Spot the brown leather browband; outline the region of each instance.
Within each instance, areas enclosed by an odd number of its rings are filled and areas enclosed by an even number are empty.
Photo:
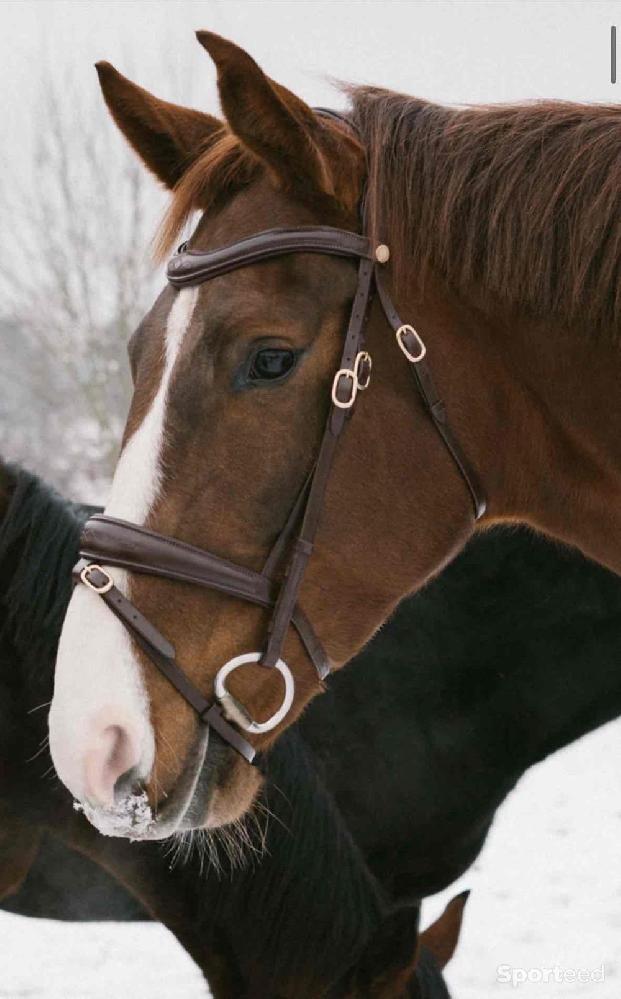
[[[185,243],[170,261],[167,270],[168,281],[175,287],[198,284],[236,269],[286,254],[296,252],[329,254],[336,256],[372,259],[371,245],[367,238],[359,234],[333,228],[308,226],[295,229],[279,228],[264,231],[232,244],[207,252],[189,251]]]
[[[384,285],[381,269],[390,257],[386,245],[374,247],[366,235],[329,227],[312,226],[267,230],[233,244],[204,252],[194,252],[183,245],[168,265],[167,277],[173,287],[193,286],[233,270],[290,253],[317,253],[358,259],[358,279],[339,366],[332,386],[332,400],[316,461],[260,574],[178,540],[105,515],[96,515],[85,524],[80,545],[81,559],[74,568],[74,578],[97,592],[132,635],[137,644],[204,721],[249,762],[255,761],[256,750],[231,723],[256,734],[276,727],[288,711],[293,697],[293,675],[280,657],[289,626],[293,624],[321,680],[329,674],[329,660],[309,621],[296,603],[307,562],[311,556],[336,447],[359,393],[369,385],[372,360],[364,348],[364,332],[374,288],[382,309],[409,366],[417,390],[430,417],[460,473],[470,494],[475,520],[484,514],[486,503],[480,482],[448,424],[445,407],[436,389],[426,357],[426,347],[416,330],[401,320]],[[106,565],[213,589],[273,609],[265,646],[260,653],[237,657],[219,670],[214,683],[216,700],[208,701],[176,663],[174,648],[114,584]],[[224,686],[227,674],[250,660],[279,670],[286,684],[282,708],[268,722],[255,722]]]

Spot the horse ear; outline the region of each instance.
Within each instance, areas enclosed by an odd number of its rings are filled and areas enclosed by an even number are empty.
[[[300,185],[330,195],[334,195],[334,183],[331,170],[317,140],[318,122],[310,107],[292,93],[266,76],[249,54],[231,42],[212,32],[198,30],[197,39],[210,55],[216,65],[221,103],[228,123],[234,134],[271,169],[282,183]]]
[[[148,168],[171,190],[196,156],[206,148],[212,138],[223,131],[223,125],[218,119],[198,111],[161,100],[130,81],[120,73],[108,62],[98,62],[96,68],[105,101],[118,127]]]
[[[469,891],[464,891],[449,902],[441,916],[420,935],[421,945],[431,952],[439,968],[443,970],[453,956],[458,943],[462,924],[464,909],[470,893]]]

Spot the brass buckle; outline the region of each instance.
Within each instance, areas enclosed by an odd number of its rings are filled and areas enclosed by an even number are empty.
[[[358,391],[365,391],[368,387],[370,383],[372,370],[372,357],[367,351],[363,350],[357,354],[354,367],[354,374],[356,381]],[[366,376],[362,381],[360,377],[360,372],[363,365],[367,365],[366,372]]]
[[[410,363],[419,363],[425,356],[427,351],[424,342],[414,327],[409,324],[402,324],[396,331],[395,335],[399,347]],[[403,341],[403,336],[407,333],[413,334],[418,346],[418,354],[412,354]]]
[[[114,581],[108,572],[99,565],[92,563],[84,567],[80,573],[80,579],[87,587],[97,594],[102,595],[110,591],[114,585]],[[90,580],[89,575],[93,571],[98,571],[106,578],[106,582],[98,586]]]
[[[365,350],[357,352],[353,368],[342,368],[337,371],[334,378],[332,388],[332,401],[335,406],[341,409],[348,409],[352,407],[357,396],[358,391],[363,391],[367,389],[371,378],[372,360],[371,355]],[[351,388],[349,396],[345,401],[341,401],[337,394],[341,377],[347,377],[351,382]],[[368,365],[365,377],[361,380],[360,375],[361,369],[364,364]]]
[[[354,405],[358,390],[358,385],[355,371],[351,369],[343,368],[337,371],[334,377],[332,388],[332,402],[338,408],[345,410],[349,409]],[[343,402],[338,398],[337,393],[341,377],[345,377],[351,380],[351,388],[349,398]]]

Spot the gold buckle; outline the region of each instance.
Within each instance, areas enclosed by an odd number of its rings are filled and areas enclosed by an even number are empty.
[[[368,387],[370,383],[372,370],[372,357],[368,352],[363,350],[357,354],[354,367],[354,374],[356,381],[358,391],[365,391]],[[362,382],[360,378],[360,369],[363,364],[367,364],[368,366],[366,377]]]
[[[372,361],[371,355],[366,351],[359,351],[356,356],[353,369],[349,368],[343,368],[338,370],[334,377],[332,388],[332,401],[335,406],[341,409],[348,409],[352,407],[355,401],[358,391],[364,391],[369,385],[371,377]],[[341,377],[347,377],[351,382],[351,391],[348,399],[344,401],[339,400],[337,393]],[[365,380],[361,382],[360,375],[361,367],[364,363],[368,364],[368,369]]]
[[[114,585],[114,581],[108,572],[99,565],[92,562],[83,568],[80,574],[81,581],[90,589],[97,594],[102,595],[110,591]],[[106,582],[99,586],[95,585],[89,578],[89,573],[96,570],[106,577]]]
[[[334,377],[332,388],[332,402],[338,408],[345,410],[353,406],[358,390],[358,385],[355,370],[343,368],[337,371]],[[351,390],[349,398],[345,401],[339,400],[337,393],[339,386],[340,377],[345,377],[351,380]]]
[[[426,347],[422,339],[414,327],[409,324],[402,324],[396,331],[395,335],[399,347],[410,363],[418,363],[426,356]],[[403,341],[403,336],[407,333],[411,333],[414,337],[417,343],[419,349],[416,355],[412,354]]]

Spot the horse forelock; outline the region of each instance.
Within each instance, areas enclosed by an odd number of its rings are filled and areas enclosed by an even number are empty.
[[[155,239],[155,257],[161,261],[168,256],[183,229],[196,211],[207,212],[215,210],[266,173],[265,166],[224,123],[221,135],[202,152],[186,170],[175,187],[171,201]],[[322,118],[318,125],[318,142],[325,148],[333,176],[329,182],[330,193],[313,189],[306,191],[305,202],[320,206],[324,224],[342,225],[343,213],[349,214],[360,195],[361,172],[352,165],[358,159],[363,160],[362,151],[353,133],[344,132],[341,124]]]

